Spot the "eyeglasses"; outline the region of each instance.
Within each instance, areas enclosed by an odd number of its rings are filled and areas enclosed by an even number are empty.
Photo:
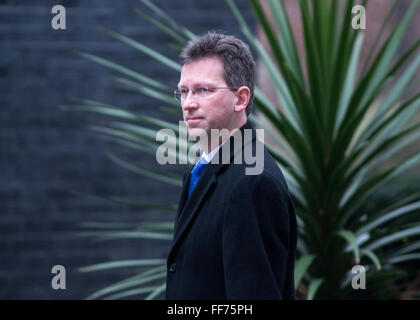
[[[210,87],[212,88],[206,87],[198,87],[200,88],[192,89],[175,89],[174,92],[174,98],[179,101],[184,100],[187,98],[188,94],[190,91],[195,95],[200,98],[203,98],[208,96],[218,89],[227,89],[233,91],[237,90],[237,89],[226,87]]]

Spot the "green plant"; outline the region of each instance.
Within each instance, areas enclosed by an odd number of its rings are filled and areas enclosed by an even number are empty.
[[[400,262],[420,260],[420,225],[419,221],[420,193],[416,190],[394,194],[390,200],[373,202],[388,186],[404,179],[404,172],[419,164],[420,154],[416,152],[394,165],[387,165],[386,160],[417,141],[420,135],[419,122],[411,121],[420,106],[420,91],[410,95],[420,62],[419,40],[397,60],[397,51],[419,1],[415,0],[374,56],[375,47],[371,48],[372,63],[366,63],[361,71],[360,55],[364,34],[351,28],[353,0],[345,2],[321,0],[311,1],[299,0],[304,37],[305,59],[300,60],[283,1],[268,0],[275,23],[271,25],[259,2],[249,0],[267,39],[272,56],[266,51],[247,25],[233,0],[226,1],[238,21],[245,36],[267,69],[282,108],[278,109],[258,87],[255,93],[255,106],[259,116],[252,115],[251,119],[274,143],[266,146],[283,171],[296,207],[299,234],[298,255],[295,271],[295,284],[305,299],[336,299],[357,298],[359,293],[351,288],[352,266],[360,264],[365,266],[367,287],[378,288],[377,293],[370,291],[370,298],[390,298],[389,294],[382,295],[388,288],[386,279],[403,279],[407,274]],[[169,128],[178,133],[178,126],[170,122],[125,111],[120,108],[89,100],[80,100],[74,108],[100,113],[118,119],[104,126],[90,127],[96,132],[123,145],[154,155],[157,145],[156,132],[162,128]],[[94,294],[90,298],[96,298],[119,291],[107,298],[117,298],[145,294],[147,299],[154,298],[164,291],[165,260],[136,260],[109,263],[83,268],[87,271],[110,267],[149,266],[145,271]],[[128,89],[154,98],[168,105],[162,111],[180,115],[180,108],[165,85],[121,65],[87,53],[78,53],[84,57],[120,73],[126,77],[116,77],[116,82]],[[171,47],[177,51],[196,35],[177,23],[148,0],[140,1],[156,15],[156,19],[136,8],[136,13],[165,32],[175,42]],[[105,239],[128,237],[171,239],[172,222],[137,226],[131,230],[115,231],[98,230],[90,234]],[[180,187],[182,176],[170,172],[154,170],[111,154],[111,159],[130,170]],[[178,73],[182,70],[180,64],[132,39],[102,27],[106,34],[144,53]],[[158,205],[138,204],[151,209],[175,209]],[[270,128],[263,126],[262,117],[271,124]],[[174,150],[182,141],[173,141]],[[395,9],[395,4],[390,11],[388,18]]]

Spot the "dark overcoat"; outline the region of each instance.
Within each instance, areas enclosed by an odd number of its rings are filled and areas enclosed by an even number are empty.
[[[237,299],[295,299],[294,270],[297,236],[295,212],[286,183],[279,166],[256,137],[256,131],[248,121],[219,150],[206,168],[189,197],[188,188],[190,181],[191,169],[184,173],[183,186],[175,221],[174,237],[167,261],[166,299],[210,299],[214,300]],[[263,150],[255,161],[263,161],[264,166],[261,174],[246,174],[245,168],[256,167],[244,155],[251,146],[254,153],[258,151],[257,142]],[[242,139],[242,144],[234,144],[234,136]],[[251,139],[245,134],[244,129],[253,134]],[[221,150],[229,144],[229,154]],[[235,163],[235,157],[242,160],[240,164]],[[226,153],[231,160],[227,163]]]

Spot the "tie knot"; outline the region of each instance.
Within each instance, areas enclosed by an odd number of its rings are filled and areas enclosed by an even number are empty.
[[[200,160],[196,163],[191,172],[191,174],[198,177],[201,176],[202,173],[206,167],[208,163],[207,162],[205,159],[206,158],[200,158]]]
[[[205,169],[208,164],[205,158],[200,158],[200,160],[196,163],[191,172],[191,176],[189,189],[188,194],[190,195],[195,186],[199,179],[201,175]]]

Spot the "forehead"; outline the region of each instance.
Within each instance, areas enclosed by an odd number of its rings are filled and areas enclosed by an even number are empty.
[[[179,86],[189,86],[201,83],[218,84],[224,83],[223,74],[224,70],[223,61],[218,57],[212,56],[210,57],[206,57],[183,65],[180,78]]]

